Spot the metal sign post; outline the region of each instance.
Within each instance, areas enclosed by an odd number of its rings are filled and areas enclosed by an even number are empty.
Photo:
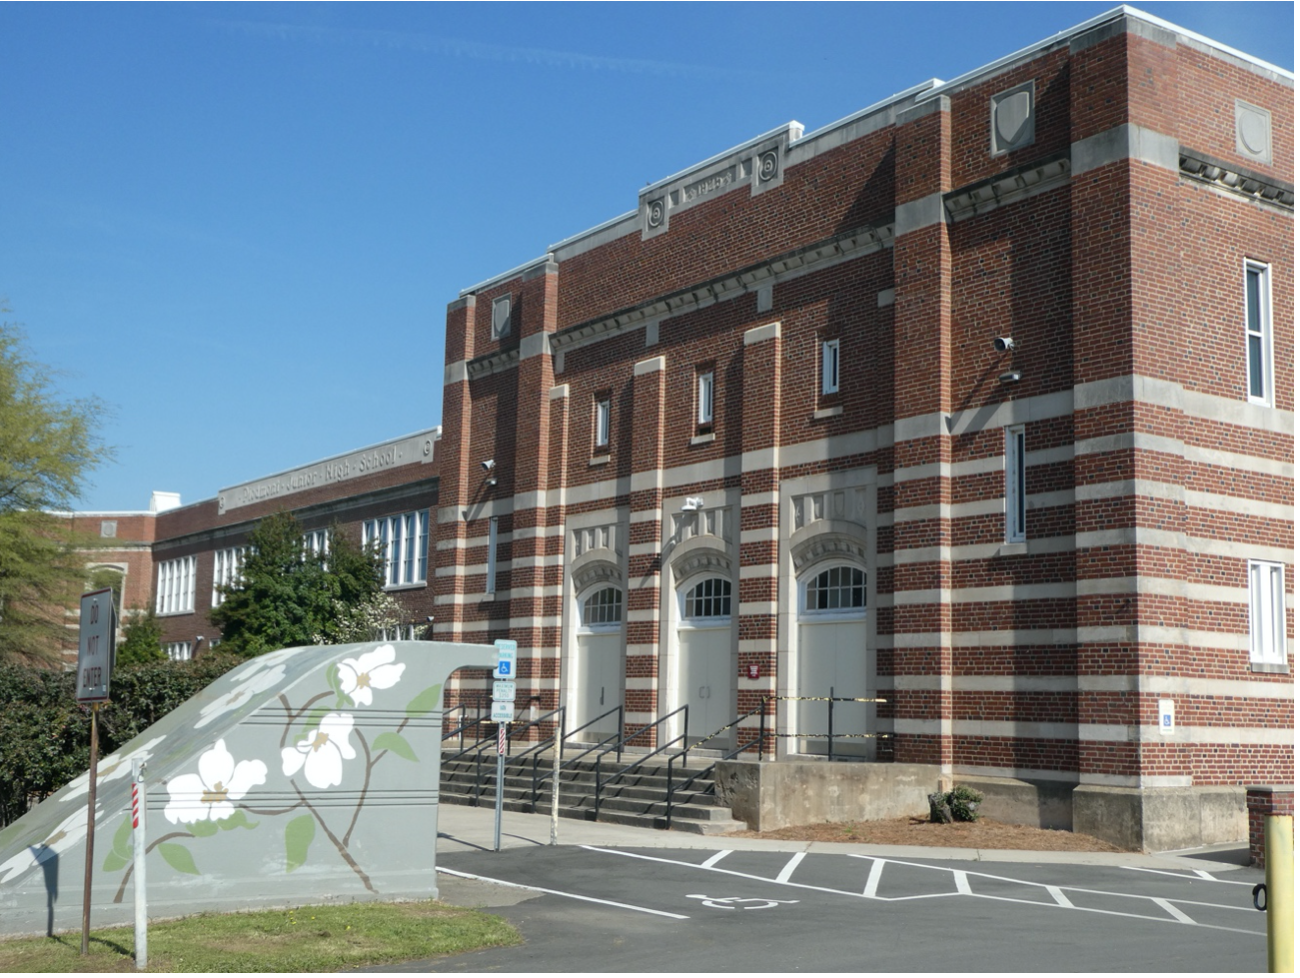
[[[517,643],[512,640],[497,640],[495,644],[498,652],[497,666],[494,672],[493,697],[491,720],[499,724],[494,837],[494,851],[500,851],[501,826],[503,809],[505,758],[509,722],[513,719],[514,711]]]
[[[98,739],[97,714],[100,703],[109,699],[109,688],[114,661],[116,624],[112,589],[106,588],[81,595],[77,683],[76,697],[79,703],[89,703],[91,708],[90,760],[88,776],[87,824],[84,884],[81,954],[88,956],[93,862],[94,818],[97,789]]]
[[[132,818],[133,840],[134,900],[134,936],[136,969],[142,971],[147,969],[147,908],[146,885],[146,808],[144,774],[145,762],[138,758],[132,760]]]

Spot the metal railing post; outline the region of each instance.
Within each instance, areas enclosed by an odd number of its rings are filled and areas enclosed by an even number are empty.
[[[827,735],[828,739],[827,751],[828,763],[834,760],[833,747],[834,732],[833,723],[834,695],[834,687],[831,686],[828,701],[828,731]]]

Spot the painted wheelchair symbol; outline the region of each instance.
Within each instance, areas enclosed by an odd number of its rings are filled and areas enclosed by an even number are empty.
[[[744,910],[773,908],[780,904],[794,904],[800,902],[796,900],[777,900],[762,898],[725,897],[712,897],[702,894],[687,894],[687,899],[698,899],[702,901],[704,906],[716,909],[733,910],[739,909]]]

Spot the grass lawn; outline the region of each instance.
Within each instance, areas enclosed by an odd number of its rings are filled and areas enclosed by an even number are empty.
[[[521,938],[510,924],[494,916],[430,901],[389,904],[367,903],[226,914],[204,914],[150,925],[148,935],[149,972],[324,972],[378,965],[520,943]],[[130,926],[91,931],[89,955],[80,956],[80,931],[49,938],[0,939],[0,972],[101,972],[134,970],[134,933]]]

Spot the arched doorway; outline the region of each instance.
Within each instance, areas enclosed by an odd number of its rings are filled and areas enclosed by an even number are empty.
[[[876,653],[868,635],[867,600],[867,574],[862,568],[844,563],[817,567],[799,580],[798,667],[798,695],[827,698],[833,689],[835,697],[875,697]],[[826,701],[800,702],[796,713],[802,751],[824,755],[827,749],[828,721],[831,715]],[[876,733],[876,703],[836,703],[833,712],[833,728],[836,735]],[[872,760],[876,755],[876,740],[859,737],[835,741],[834,753]]]
[[[622,703],[624,690],[623,619],[623,591],[618,587],[602,582],[586,592],[578,599],[577,656],[577,715],[569,720],[567,727],[573,730],[607,713]],[[594,726],[578,734],[577,739],[583,742],[594,741],[619,732],[617,714],[610,714]]]
[[[731,580],[718,576],[704,576],[687,582],[678,592],[678,614],[677,643],[680,658],[678,704],[689,705],[687,735],[692,742],[715,733],[735,718],[736,669],[733,636],[733,601]]]

